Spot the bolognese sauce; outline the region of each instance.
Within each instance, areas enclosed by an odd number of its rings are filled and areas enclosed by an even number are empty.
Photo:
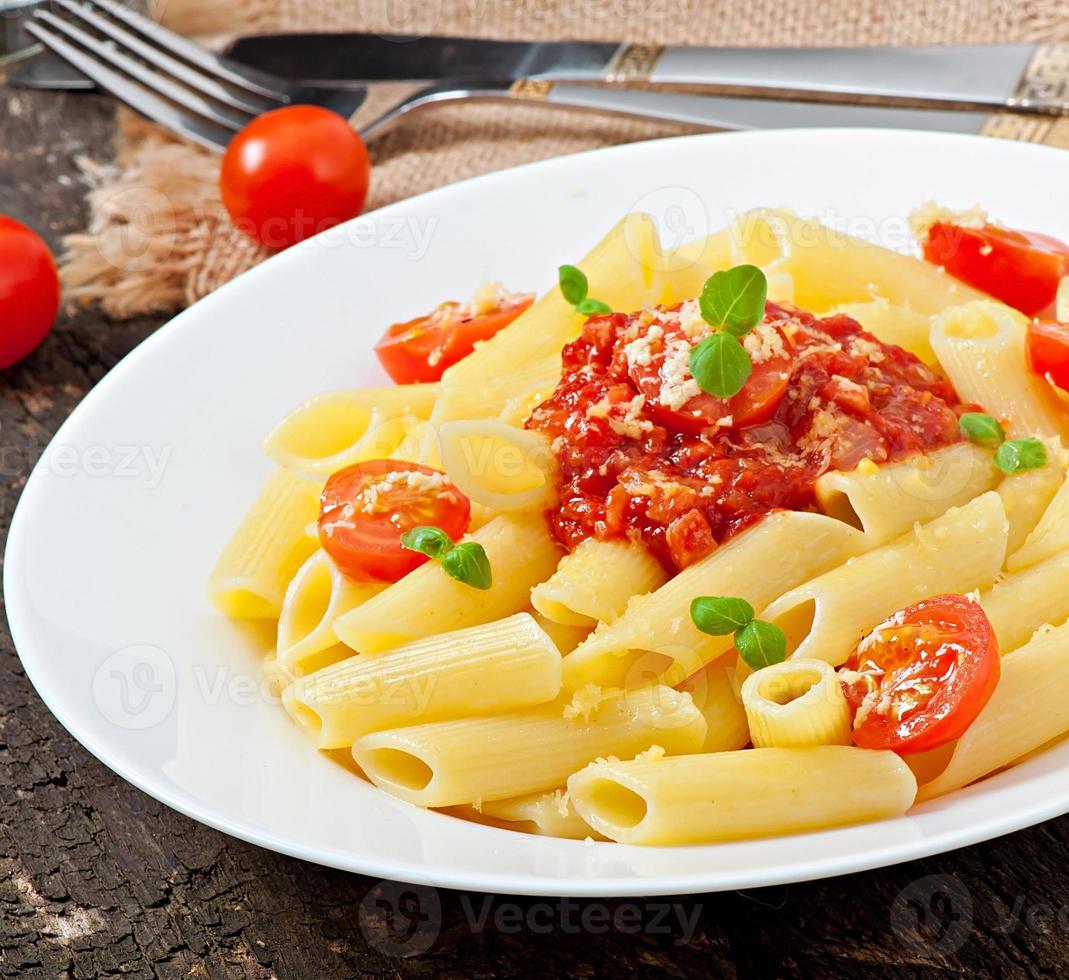
[[[884,463],[961,441],[957,420],[965,409],[949,383],[910,352],[881,342],[845,314],[820,318],[790,306],[767,303],[763,321],[742,340],[754,368],[741,391],[727,400],[703,392],[689,371],[689,351],[711,331],[694,300],[672,307],[590,317],[578,338],[563,349],[563,375],[554,393],[534,410],[526,425],[550,438],[559,466],[559,505],[548,515],[555,537],[570,550],[589,537],[640,539],[669,568],[684,568],[772,510],[815,510],[815,482],[824,472]]]

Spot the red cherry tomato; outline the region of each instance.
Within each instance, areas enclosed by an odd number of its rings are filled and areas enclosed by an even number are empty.
[[[448,367],[470,354],[476,342],[487,340],[513,321],[533,303],[533,296],[524,293],[507,298],[494,308],[476,313],[470,303],[444,302],[428,315],[391,326],[374,348],[385,370],[395,382],[401,384],[438,381]]]
[[[283,108],[258,116],[236,135],[225,152],[219,178],[223,201],[233,221],[243,231],[272,249],[286,247],[358,215],[366,200],[370,177],[370,162],[363,141],[342,116],[321,107],[301,105]]]
[[[972,723],[991,697],[1000,676],[1000,654],[993,628],[979,604],[960,595],[941,595],[920,602],[894,614],[861,642],[846,663],[845,670],[854,672],[843,677],[844,694],[856,713],[852,738],[858,747],[907,753],[924,752],[959,738]]]
[[[54,323],[60,305],[60,287],[55,261],[48,247],[37,233],[11,218],[0,216],[0,368],[8,367],[25,357],[43,341]]]
[[[417,526],[435,526],[455,540],[464,534],[470,522],[470,501],[439,471],[423,465],[389,460],[375,460],[352,465],[332,475],[323,489],[318,527],[320,541],[324,549],[343,573],[357,580],[396,581],[429,559],[424,555],[401,547],[401,535]]]
[[[1069,391],[1069,324],[1052,321],[1034,320],[1029,324],[1027,334],[1027,347],[1032,368],[1039,375],[1045,377],[1049,376],[1053,383],[1064,390]]]
[[[790,358],[773,357],[754,365],[750,375],[740,392],[728,400],[702,392],[691,398],[679,408],[670,408],[660,401],[665,386],[680,379],[668,379],[666,368],[666,344],[677,348],[680,337],[692,348],[693,342],[678,324],[662,323],[663,338],[650,339],[650,357],[647,363],[633,362],[629,369],[632,380],[646,398],[646,403],[661,424],[676,431],[696,435],[730,417],[730,426],[738,427],[766,422],[774,413],[788,387],[791,365]],[[684,377],[689,380],[691,376],[687,367]]]
[[[967,228],[947,222],[936,222],[928,230],[922,247],[925,259],[946,269],[951,275],[1000,300],[1028,316],[1038,316],[1052,310],[1060,280],[1069,273],[1069,245],[1047,235],[986,225],[982,228]]]

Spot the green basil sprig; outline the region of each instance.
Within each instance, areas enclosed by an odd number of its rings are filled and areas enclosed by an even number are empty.
[[[740,656],[754,670],[781,662],[786,658],[787,648],[786,634],[780,628],[770,623],[755,618],[755,613],[751,604],[742,598],[721,596],[704,596],[693,599],[689,612],[693,622],[699,630],[710,635],[727,635],[733,633],[735,646]]]
[[[476,589],[487,590],[492,586],[492,570],[484,548],[480,543],[468,541],[455,544],[449,536],[439,528],[431,526],[419,526],[401,535],[401,545],[406,549],[421,553],[441,562],[443,570],[452,578]]]
[[[996,449],[994,463],[999,469],[1008,474],[1039,468],[1047,464],[1048,458],[1044,443],[1035,437],[1007,441],[1000,423],[993,417],[985,413],[974,412],[963,414],[959,420],[959,428],[963,435],[978,445]]]
[[[762,321],[767,299],[767,280],[762,270],[754,265],[741,265],[712,274],[706,281],[698,303],[703,319],[718,330],[697,344],[690,352],[689,367],[701,390],[720,398],[731,398],[740,391],[752,372],[752,360],[739,340]]]
[[[570,265],[561,265],[559,269],[559,284],[563,298],[574,307],[577,312],[587,316],[598,314],[612,313],[612,309],[602,301],[588,297],[589,285],[586,275],[578,267]]]

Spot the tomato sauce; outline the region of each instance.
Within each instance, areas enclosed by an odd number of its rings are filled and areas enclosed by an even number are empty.
[[[608,539],[626,537],[642,541],[670,569],[684,568],[774,509],[816,510],[814,483],[827,470],[851,470],[865,459],[878,464],[959,442],[958,417],[965,409],[950,384],[911,353],[876,339],[851,318],[837,315],[820,319],[804,311],[768,303],[764,320],[743,340],[755,367],[745,387],[734,399],[718,399],[701,392],[685,364],[689,348],[709,333],[693,300],[675,307],[595,316],[587,321],[579,338],[564,348],[562,378],[553,394],[534,410],[526,426],[549,437],[559,464],[559,505],[547,515],[554,534],[570,550],[589,537]]]

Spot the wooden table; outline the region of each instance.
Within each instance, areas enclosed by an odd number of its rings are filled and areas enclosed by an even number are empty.
[[[1069,819],[1056,820],[997,841],[895,868],[820,882],[741,893],[601,902],[518,899],[448,892],[419,892],[301,863],[226,837],[163,807],[114,775],[73,741],[40,701],[23,674],[5,625],[0,636],[0,975],[330,978],[375,975],[483,977],[567,974],[582,976],[911,976],[921,974],[992,976],[1069,976]],[[62,234],[84,226],[83,185],[75,160],[81,154],[108,159],[114,117],[104,98],[0,92],[0,211],[34,226],[57,247]],[[86,309],[64,314],[45,346],[0,378],[0,446],[3,534],[29,470],[52,433],[90,388],[161,321],[150,317],[119,323]]]

